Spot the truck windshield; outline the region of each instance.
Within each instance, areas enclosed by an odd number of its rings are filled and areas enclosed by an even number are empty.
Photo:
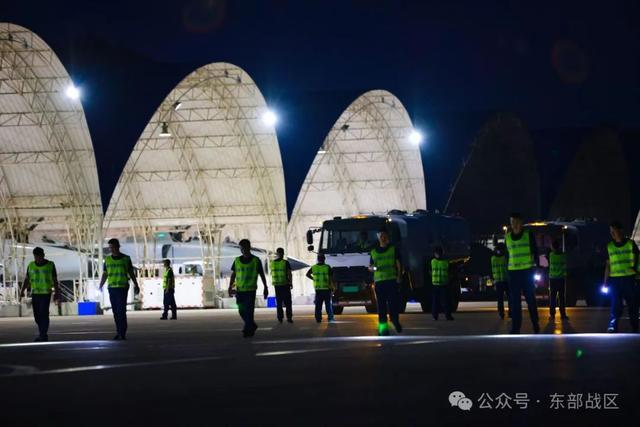
[[[561,226],[551,225],[546,226],[541,226],[531,227],[532,231],[534,232],[539,253],[541,255],[547,254],[551,250],[553,241],[558,241],[562,246],[564,243],[564,250],[568,252],[572,251],[577,245],[577,237],[574,229],[563,229]]]
[[[322,242],[322,251],[328,253],[359,253],[368,252],[377,244],[377,235],[375,230],[324,230]]]

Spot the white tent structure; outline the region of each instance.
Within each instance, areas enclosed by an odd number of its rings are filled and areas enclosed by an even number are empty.
[[[248,74],[236,66],[225,63],[213,63],[200,68],[189,75],[172,90],[153,115],[136,144],[113,193],[105,218],[105,236],[124,238],[138,243],[137,247],[150,248],[158,231],[174,232],[200,240],[205,271],[214,271],[217,246],[227,239],[235,241],[248,237],[254,246],[269,249],[284,244],[286,225],[286,211],[284,177],[278,142],[273,124],[263,120],[269,110],[261,93]],[[137,258],[151,260],[152,255],[146,251]]]
[[[637,217],[633,231],[632,237],[635,242],[639,244],[640,244],[640,212],[639,212]]]
[[[331,129],[314,159],[297,199],[288,228],[288,254],[313,265],[315,255],[308,252],[305,236],[308,229],[321,226],[322,222],[335,216],[347,217],[358,214],[385,213],[393,209],[412,211],[426,208],[426,192],[419,145],[409,139],[414,129],[408,114],[400,101],[392,94],[383,90],[374,90],[361,95],[344,111]],[[297,288],[298,294],[308,294],[311,290],[311,284]]]
[[[25,243],[37,241],[46,238],[67,244],[77,249],[81,259],[80,276],[88,274],[87,262],[101,238],[102,211],[95,157],[82,106],[72,87],[72,82],[67,72],[51,48],[33,32],[14,24],[0,23],[0,234],[2,241],[0,257],[4,271],[2,277],[5,300],[15,298],[15,284],[24,274],[23,260],[32,256]]]

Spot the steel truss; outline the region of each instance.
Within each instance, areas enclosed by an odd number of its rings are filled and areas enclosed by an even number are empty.
[[[4,286],[12,285],[13,295],[4,295],[7,300],[16,300],[18,283],[24,276],[24,261],[30,254],[24,253],[24,245],[34,227],[42,226],[77,250],[80,265],[75,298],[80,297],[89,262],[94,262],[91,272],[97,272],[102,262],[95,257],[95,251],[101,240],[101,210],[95,160],[81,105],[65,99],[61,92],[71,82],[66,72],[50,48],[29,30],[10,24],[0,24],[0,134],[13,128],[28,129],[39,138],[42,149],[35,151],[20,150],[20,141],[6,140],[0,148],[0,201],[2,205],[0,216],[1,249],[4,268]],[[8,169],[15,171],[18,165],[37,165],[44,169],[50,166],[63,186],[48,195],[14,194],[9,184]],[[95,176],[91,183],[85,174],[92,169]],[[83,133],[80,145],[76,139],[79,129]],[[12,179],[29,180],[30,176],[24,175]]]
[[[218,264],[214,257],[216,245],[221,245],[225,234],[237,240],[248,235],[250,229],[265,229],[266,243],[270,247],[284,243],[286,213],[282,165],[279,158],[277,164],[268,163],[261,152],[265,149],[275,150],[279,153],[275,132],[261,125],[260,120],[266,106],[256,86],[242,70],[229,64],[211,64],[195,71],[185,79],[168,95],[142,133],[123,172],[109,207],[104,229],[123,230],[128,223],[134,236],[150,235],[157,231],[179,226],[193,230],[201,243],[205,272],[213,272]],[[161,201],[145,202],[142,185],[166,185],[171,190],[173,183],[183,183],[188,190],[189,206],[163,206]],[[253,182],[255,200],[236,203],[213,202],[212,196],[216,194],[218,183],[242,182]],[[207,151],[219,148],[233,149],[243,161],[239,164],[229,163],[222,167],[213,167],[205,161]],[[167,152],[162,156],[172,156],[175,161],[173,168],[160,167],[156,169],[145,162],[145,153],[153,151]],[[172,136],[160,136],[160,130],[166,125]],[[283,185],[275,192],[273,186],[274,182]]]
[[[288,230],[290,252],[295,256],[313,262],[306,250],[305,233],[309,227],[320,225],[327,217],[311,210],[306,206],[308,197],[318,197],[323,193],[327,193],[327,203],[334,203],[332,215],[350,216],[361,213],[380,213],[381,207],[413,210],[424,207],[424,195],[416,193],[425,187],[421,166],[418,175],[408,173],[408,161],[421,165],[420,150],[405,143],[413,129],[410,119],[399,100],[386,91],[373,91],[365,94],[354,101],[340,117],[328,134],[312,165],[299,194]],[[363,204],[359,196],[370,190],[391,190],[388,194],[394,194],[393,200],[377,200],[374,207]],[[358,173],[367,169],[371,163],[385,163],[388,170],[375,178],[361,177]],[[395,205],[398,198],[401,206]]]

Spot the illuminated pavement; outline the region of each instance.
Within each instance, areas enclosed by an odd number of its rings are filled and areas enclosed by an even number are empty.
[[[640,335],[605,335],[607,309],[570,308],[570,323],[548,324],[546,309],[540,308],[543,334],[533,337],[525,310],[522,336],[507,336],[508,322],[499,319],[492,305],[466,302],[454,321],[435,321],[412,306],[402,320],[405,330],[401,336],[375,337],[376,317],[359,308],[347,309],[336,324],[316,324],[310,307],[294,307],[295,324],[277,324],[274,310],[258,309],[257,320],[260,328],[253,339],[242,339],[240,318],[231,310],[181,311],[179,321],[160,321],[158,312],[138,312],[129,315],[129,341],[114,343],[112,316],[52,318],[49,343],[31,343],[36,329],[32,319],[0,319],[0,390],[2,394],[3,420],[15,425],[58,425],[97,425],[117,417],[116,425],[157,424],[172,420],[177,425],[211,424],[232,425],[424,425],[441,422],[453,424],[473,422],[552,420],[580,421],[582,425],[601,423],[603,418],[633,416],[637,425],[640,372]],[[462,391],[474,406],[468,412],[449,405],[448,398],[452,391]],[[625,317],[620,332],[630,330]],[[606,394],[609,406],[621,409],[603,409]]]

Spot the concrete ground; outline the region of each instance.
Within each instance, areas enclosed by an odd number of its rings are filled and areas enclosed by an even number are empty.
[[[463,303],[454,321],[434,321],[413,304],[402,318],[405,332],[387,337],[376,337],[377,319],[360,308],[348,308],[335,324],[316,323],[310,306],[294,306],[294,324],[277,324],[274,309],[258,309],[256,318],[260,327],[253,338],[243,339],[238,314],[231,310],[181,310],[178,321],[159,321],[159,312],[130,312],[128,341],[112,341],[114,327],[111,315],[52,318],[49,343],[34,343],[35,325],[30,318],[0,319],[0,404],[2,425],[296,425],[470,425],[525,425],[547,421],[564,421],[589,425],[625,421],[625,425],[640,425],[638,405],[640,373],[640,335],[629,334],[628,318],[624,317],[619,335],[605,334],[608,309],[578,308],[569,309],[570,322],[548,321],[547,309],[539,308],[543,333],[534,336],[525,310],[522,335],[508,336],[509,321],[500,320],[492,303]],[[451,407],[450,398],[460,404]]]

